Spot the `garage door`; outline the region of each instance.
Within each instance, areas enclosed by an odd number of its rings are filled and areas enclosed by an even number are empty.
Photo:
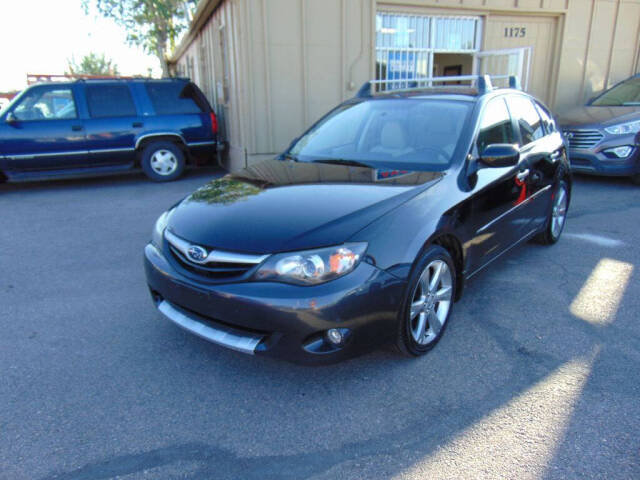
[[[512,49],[526,47],[531,47],[531,60],[526,62],[529,66],[528,71],[528,91],[546,102],[550,102],[551,82],[551,77],[555,47],[557,17],[517,16],[490,15],[486,18],[484,35],[483,50]]]

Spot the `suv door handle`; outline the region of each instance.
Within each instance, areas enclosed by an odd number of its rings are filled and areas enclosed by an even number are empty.
[[[133,122],[132,125],[132,127],[137,128],[139,128],[143,126],[143,122]]]
[[[528,168],[517,173],[516,178],[520,181],[524,181],[528,176],[530,172],[530,171]]]
[[[83,129],[82,125],[74,125],[71,127],[72,131],[81,131]]]

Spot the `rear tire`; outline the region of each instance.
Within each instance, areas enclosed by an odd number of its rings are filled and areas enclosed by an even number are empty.
[[[456,285],[456,278],[454,262],[448,251],[437,245],[432,245],[424,252],[413,270],[409,280],[402,308],[399,313],[398,326],[395,347],[401,353],[408,356],[420,356],[425,354],[435,346],[442,336],[448,323],[455,297]]]
[[[158,141],[150,143],[143,149],[141,159],[141,166],[145,174],[152,180],[158,182],[165,182],[174,180],[178,178],[183,174],[185,166],[185,156],[182,150],[174,143],[166,141]]]
[[[559,239],[566,223],[566,217],[570,198],[568,185],[564,180],[560,180],[557,185],[553,193],[551,206],[544,230],[535,236],[534,240],[538,243],[545,245],[551,245],[556,243]]]

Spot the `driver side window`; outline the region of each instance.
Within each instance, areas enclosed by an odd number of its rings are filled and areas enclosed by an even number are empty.
[[[40,120],[73,119],[77,118],[77,112],[71,88],[61,87],[55,87],[53,88],[47,88],[37,89],[27,93],[16,106],[13,111],[15,118],[21,121]]]
[[[490,101],[484,109],[480,122],[480,128],[476,143],[478,154],[481,154],[488,145],[501,143],[502,144],[515,144],[516,140],[512,122],[505,101],[501,97]]]

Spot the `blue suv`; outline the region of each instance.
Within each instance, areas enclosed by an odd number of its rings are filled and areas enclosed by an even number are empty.
[[[38,84],[28,88],[12,101],[0,115],[0,180],[15,181],[125,171],[140,167],[153,181],[169,181],[178,178],[188,163],[200,164],[212,159],[222,144],[218,142],[218,121],[205,96],[195,84],[186,79],[165,79],[161,80],[139,79],[117,80],[81,80],[70,82]]]

